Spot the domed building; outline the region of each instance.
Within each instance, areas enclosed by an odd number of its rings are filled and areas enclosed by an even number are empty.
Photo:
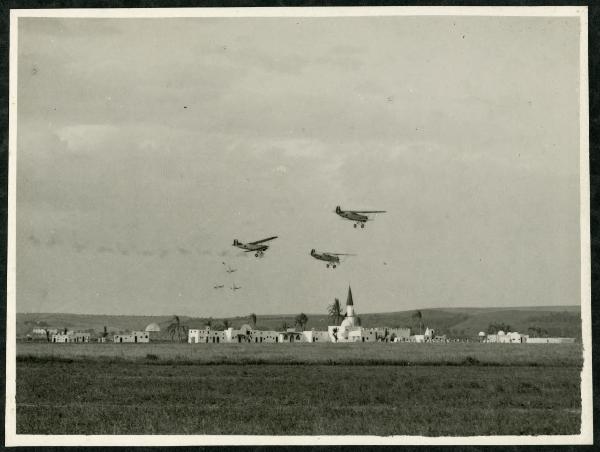
[[[158,324],[156,323],[152,323],[148,325],[147,325],[145,329],[146,332],[160,332],[161,330]]]

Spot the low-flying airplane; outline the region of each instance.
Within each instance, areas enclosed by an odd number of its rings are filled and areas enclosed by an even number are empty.
[[[232,268],[227,264],[224,262],[221,263],[225,266],[226,273],[232,273],[236,271],[237,269]]]
[[[231,290],[235,291],[236,290],[241,289],[241,286],[236,286],[236,285],[234,282],[232,286],[231,285]]]
[[[246,252],[255,252],[255,257],[263,257],[264,253],[270,246],[263,243],[273,240],[277,238],[277,236],[273,236],[265,239],[259,240],[254,242],[244,243],[239,242],[237,239],[234,239],[233,246],[235,246],[242,249]]]
[[[218,285],[218,284],[213,287],[215,289],[219,289],[224,288],[224,284]]]
[[[340,206],[336,206],[335,213],[343,218],[354,222],[354,228],[358,228],[357,227],[359,223],[363,229],[367,221],[373,221],[368,215],[369,214],[386,213],[386,211],[378,210],[365,210],[361,211],[357,210],[342,210]]]
[[[329,269],[330,265],[334,268],[341,263],[340,256],[353,256],[355,254],[322,252],[318,252],[313,248],[310,253],[313,258],[327,262],[326,267]]]

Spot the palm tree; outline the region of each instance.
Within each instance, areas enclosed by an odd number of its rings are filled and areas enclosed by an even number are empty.
[[[335,302],[328,306],[328,314],[330,318],[331,318],[335,325],[339,324],[340,320],[343,316],[342,313],[342,309],[340,304],[339,299],[335,298]]]
[[[417,310],[412,316],[413,319],[416,319],[419,327],[419,334],[422,334],[422,329],[423,325],[422,318],[422,314],[420,310]]]
[[[257,317],[255,313],[251,313],[249,316],[249,318],[252,324],[253,329],[254,328],[256,327]]]
[[[105,338],[109,335],[108,334],[107,328],[108,327],[104,326],[104,330],[102,334],[102,337]]]
[[[295,324],[300,326],[301,329],[304,329],[304,327],[307,323],[308,322],[308,318],[304,313],[300,313],[299,315],[295,317]]]
[[[213,327],[212,326],[212,318],[208,318],[205,323],[205,325],[209,328]]]
[[[358,326],[361,326],[361,318],[358,316],[356,316],[356,322]]]
[[[167,327],[167,331],[170,335],[173,342],[175,334],[177,334],[178,339],[181,343],[182,339],[182,333],[185,337],[185,333],[187,332],[187,328],[185,325],[181,324],[179,316],[175,315],[174,314],[172,323]]]
[[[231,323],[229,320],[225,319],[226,320],[223,320],[224,329],[228,329],[230,327]]]
[[[285,331],[289,328],[289,327],[288,323],[284,321],[281,326],[282,330]]]

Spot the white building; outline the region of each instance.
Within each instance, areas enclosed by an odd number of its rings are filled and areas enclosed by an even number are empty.
[[[90,341],[90,333],[80,332],[76,332],[71,335],[71,339],[70,342],[79,343],[86,343]]]
[[[160,326],[156,323],[152,323],[148,325],[147,325],[145,329],[145,332],[150,333],[149,336],[154,336],[161,331]]]
[[[330,337],[328,331],[317,331],[313,329],[309,331],[303,331],[302,333],[303,337],[301,341],[314,343],[315,342],[330,342]]]
[[[213,330],[209,327],[202,329],[190,329],[188,332],[188,343],[275,343],[280,342],[279,333],[275,331],[269,331],[255,330],[245,323],[240,329],[235,329],[231,327],[223,331],[217,330]]]
[[[51,342],[56,343],[86,343],[90,341],[90,333],[82,332],[77,332],[67,331],[67,333],[61,332],[63,333],[56,333],[51,336]]]
[[[523,343],[528,342],[528,335],[523,335],[517,332],[510,332],[506,333],[501,330],[494,334],[488,334],[487,337],[486,342],[491,343]]]
[[[541,344],[548,343],[552,344],[569,343],[575,343],[575,338],[550,337],[546,338],[533,338],[529,337],[526,342],[530,344]]]
[[[328,326],[328,334],[331,342],[347,342],[354,341],[357,336],[356,331],[360,331],[360,326],[358,326],[358,322],[355,316],[351,288],[349,287],[346,305],[346,312],[345,317],[340,326]],[[354,332],[351,336],[350,332]]]
[[[131,333],[114,335],[113,340],[114,343],[147,343],[150,341],[149,337],[149,333],[144,331],[132,331]]]
[[[67,333],[68,334],[62,333],[58,333],[51,336],[51,342],[56,343],[66,343],[70,342],[69,339],[70,335]]]
[[[354,308],[353,298],[350,286],[349,288],[346,305],[346,312],[345,317],[340,326],[328,326],[329,341],[334,342],[376,342],[380,341],[389,342],[399,342],[408,341],[410,336],[410,328],[391,328],[385,327],[363,328],[359,325]]]

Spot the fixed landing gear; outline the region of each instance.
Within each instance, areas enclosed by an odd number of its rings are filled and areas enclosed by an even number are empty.
[[[336,268],[336,264],[330,264],[326,264],[326,267],[329,268],[330,266],[331,265],[331,267],[335,269]]]
[[[364,223],[360,223],[361,228],[363,229],[365,228],[365,224]],[[359,223],[355,223],[353,226],[355,227],[353,228],[357,228],[357,227]]]
[[[263,257],[264,253],[263,251],[259,251],[255,253],[255,257]]]

